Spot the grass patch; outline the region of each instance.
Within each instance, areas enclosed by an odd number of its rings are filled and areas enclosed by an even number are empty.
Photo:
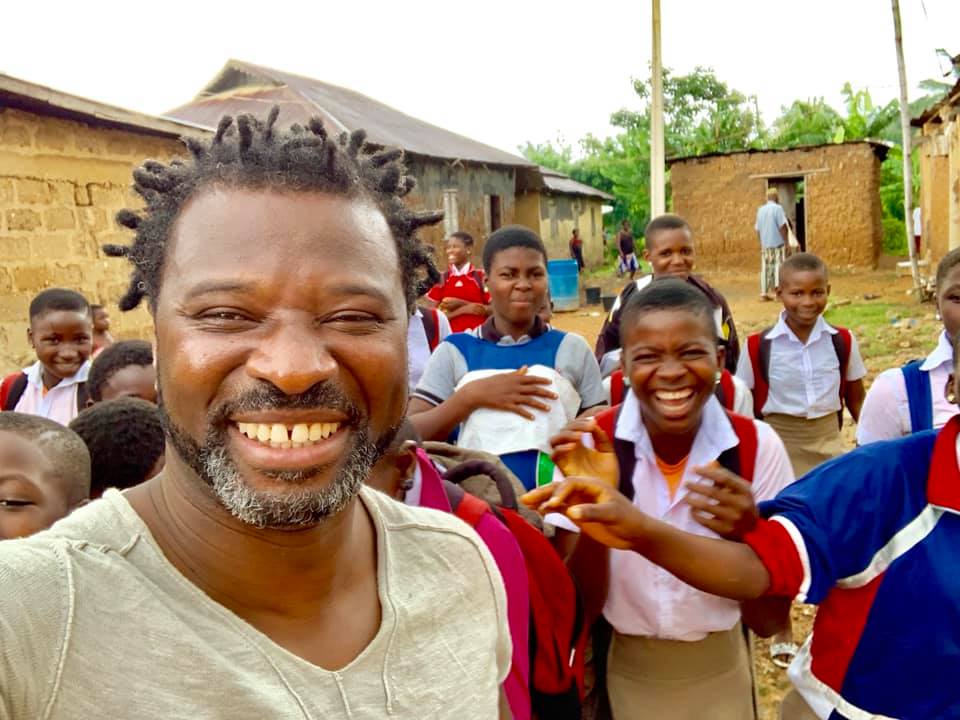
[[[935,344],[940,325],[934,316],[932,305],[920,311],[916,304],[870,302],[850,304],[832,308],[825,313],[825,318],[832,324],[849,328],[857,339],[862,355],[870,370],[878,371],[888,367],[898,366],[911,359],[925,356]]]

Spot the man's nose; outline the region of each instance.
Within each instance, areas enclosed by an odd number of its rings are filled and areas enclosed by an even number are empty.
[[[262,342],[246,362],[246,371],[251,377],[269,382],[288,395],[296,395],[304,392],[318,383],[337,375],[338,365],[315,328],[306,323],[287,323],[280,325]]]

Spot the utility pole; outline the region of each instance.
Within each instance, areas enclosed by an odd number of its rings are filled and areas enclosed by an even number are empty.
[[[919,300],[923,300],[922,295],[917,253],[914,239],[916,230],[913,226],[912,152],[910,112],[908,101],[908,89],[903,51],[901,19],[899,0],[892,0],[892,6],[895,34],[895,41],[899,76],[902,143],[905,227],[909,252],[914,289]]]
[[[652,77],[650,155],[650,206],[651,218],[665,213],[665,169],[664,146],[663,89],[663,76],[661,46],[661,25],[660,0],[652,0]]]

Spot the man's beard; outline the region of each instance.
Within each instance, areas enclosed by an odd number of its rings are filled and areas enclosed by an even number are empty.
[[[298,528],[315,526],[343,511],[358,493],[373,467],[393,441],[400,425],[391,428],[375,441],[370,436],[369,423],[356,406],[334,385],[324,382],[299,395],[291,396],[266,383],[234,400],[212,408],[208,416],[206,437],[201,445],[173,420],[167,412],[160,393],[158,400],[167,436],[172,446],[185,463],[213,490],[219,502],[240,521],[259,528]],[[351,441],[330,484],[320,488],[303,488],[306,482],[320,473],[333,469],[333,464],[293,471],[259,471],[283,486],[276,491],[259,491],[245,481],[228,450],[229,418],[239,412],[256,412],[294,409],[336,410],[346,415],[345,430],[349,432]]]

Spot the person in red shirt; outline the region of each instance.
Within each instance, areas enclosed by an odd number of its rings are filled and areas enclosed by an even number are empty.
[[[445,244],[448,263],[448,270],[441,275],[440,281],[425,296],[437,308],[446,314],[453,332],[460,332],[476,328],[484,322],[489,314],[490,296],[486,289],[484,272],[472,265],[471,258],[474,241],[471,235],[465,232],[459,231],[450,235]]]

